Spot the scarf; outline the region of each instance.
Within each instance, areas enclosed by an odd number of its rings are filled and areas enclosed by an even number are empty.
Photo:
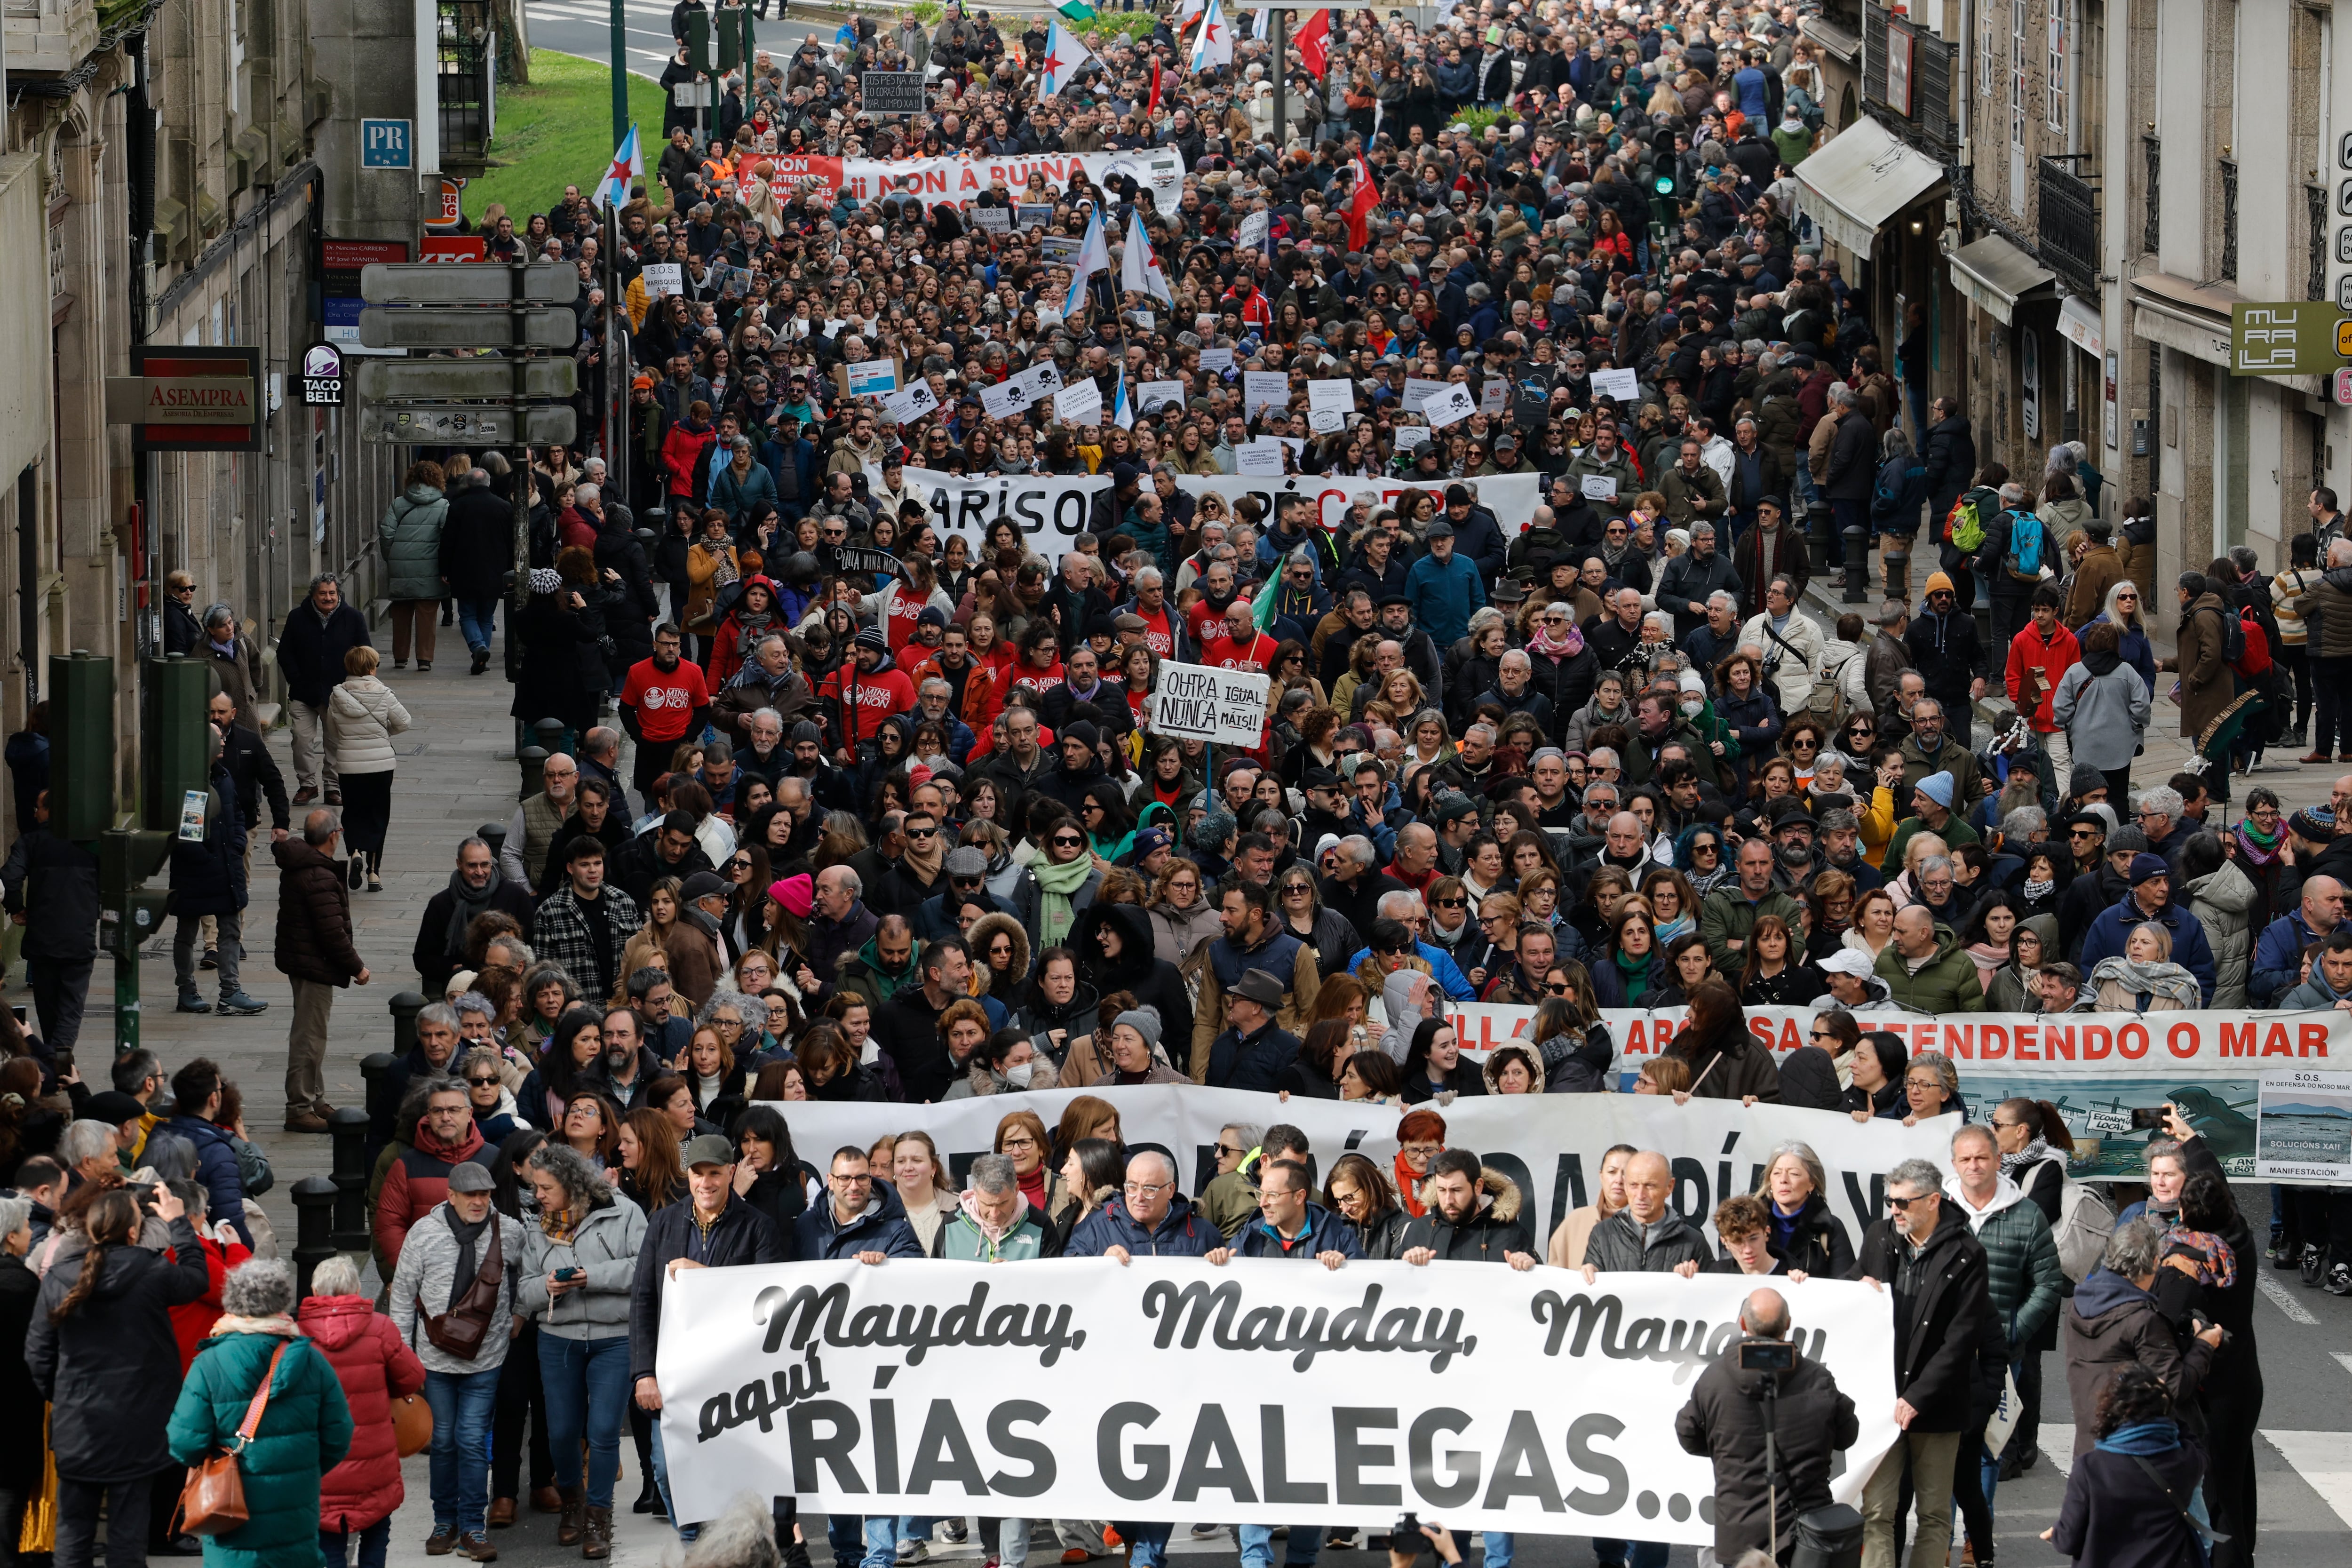
[[[1648,989],[1650,966],[1654,954],[1648,953],[1635,955],[1618,951],[1612,954],[1612,960],[1622,976],[1625,1005],[1636,1005]]]
[[[2022,1187],[2027,1173],[2034,1165],[2050,1157],[2052,1152],[2045,1139],[2037,1135],[2023,1149],[2013,1154],[2005,1154],[2000,1157],[2001,1172]]]
[[[1571,618],[1564,635],[1555,638],[1548,626],[1539,622],[1537,631],[1525,647],[1529,653],[1545,655],[1559,662],[1573,658],[1583,653],[1585,644],[1580,629]]]
[[[2241,819],[2234,830],[2242,858],[2257,866],[2266,866],[2276,862],[2284,836],[2284,827],[2273,829],[2266,837],[2254,826],[2251,818]]]
[[[449,1297],[444,1310],[454,1310],[475,1280],[479,1268],[478,1244],[485,1228],[497,1218],[495,1210],[480,1222],[469,1225],[462,1220],[453,1205],[445,1205],[443,1212],[449,1228],[457,1239],[458,1250]]]
[[[2172,1420],[2165,1419],[2123,1426],[2097,1440],[2095,1447],[2100,1450],[2117,1454],[2145,1456],[2171,1452],[2179,1447],[2178,1427]]]
[[[2146,963],[2118,956],[2100,961],[2091,978],[2094,987],[2111,980],[2121,982],[2128,990],[2181,1002],[2191,1010],[2202,1005],[2200,989],[2194,976],[2186,968],[2172,963]]]
[[[2050,897],[2054,890],[2056,886],[2054,879],[2039,880],[2029,879],[2023,882],[2021,889],[2023,896],[2031,902]]]
[[[2196,1275],[2199,1284],[2226,1289],[2234,1285],[2237,1272],[2234,1248],[2220,1235],[2189,1228],[2176,1221],[2164,1238],[2168,1253],[2176,1252],[2192,1258],[2198,1265]]]
[[[936,882],[942,873],[946,853],[947,833],[942,826],[927,840],[908,839],[901,857],[903,863],[919,874],[925,884]]]
[[[1094,869],[1091,857],[1082,856],[1059,865],[1042,856],[1029,867],[1044,894],[1040,908],[1040,924],[1035,935],[1039,951],[1064,943],[1075,920],[1071,900],[1083,887]]]
[[[290,1316],[252,1317],[236,1314],[224,1314],[215,1321],[207,1331],[210,1336],[241,1332],[277,1336],[291,1340],[300,1336],[299,1329]]]
[[[1425,1179],[1409,1164],[1401,1151],[1393,1159],[1393,1173],[1398,1198],[1408,1213],[1416,1218],[1424,1216],[1428,1210],[1419,1195],[1419,1184]]]
[[[499,882],[496,872],[478,893],[470,889],[460,871],[453,870],[447,886],[453,901],[447,937],[446,952],[462,954],[466,950],[467,932],[473,920],[489,910]]]

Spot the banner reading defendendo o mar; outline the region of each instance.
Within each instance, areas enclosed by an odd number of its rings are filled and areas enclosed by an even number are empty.
[[[1856,1014],[1864,1028],[1894,1031],[1915,1055],[1934,1050],[1952,1058],[1971,1121],[1985,1121],[1999,1100],[2020,1095],[2053,1102],[2066,1117],[2077,1148],[2071,1172],[2080,1177],[2137,1179],[2144,1172],[2140,1150],[2151,1133],[2130,1129],[2130,1111],[2171,1101],[2179,1106],[2231,1175],[2252,1179],[2259,1081],[2263,1074],[2288,1066],[2332,1067],[2352,1054],[2352,1016],[2336,1010],[2294,1013],[2170,1012],[2143,1016],[2086,1013],[2056,1015],[1950,1014],[1935,1016],[1891,1010]],[[1685,1021],[1682,1008],[1603,1010],[1627,1075],[1666,1048]],[[1532,1008],[1456,1004],[1452,1012],[1465,1049],[1480,1054],[1524,1035],[1534,1016]],[[1751,1007],[1746,1011],[1749,1032],[1779,1058],[1806,1045],[1812,1007]]]
[[[1386,1524],[1407,1510],[1452,1528],[1710,1544],[1714,1514],[1710,1462],[1682,1451],[1673,1427],[1699,1369],[1738,1339],[1737,1310],[1755,1281],[1727,1276],[1605,1275],[1589,1288],[1577,1272],[1465,1263],[1353,1263],[1331,1271],[1307,1261],[1055,1259],[1003,1267],[939,1261],[833,1262],[685,1271],[665,1289],[658,1369],[663,1442],[679,1519],[713,1518],[738,1494],[789,1495],[832,1513],[1087,1518],[1122,1521]],[[1828,1366],[1856,1407],[1861,1431],[1832,1490],[1849,1504],[1895,1436],[1891,1299],[1862,1283],[1778,1279],[1803,1352]]]

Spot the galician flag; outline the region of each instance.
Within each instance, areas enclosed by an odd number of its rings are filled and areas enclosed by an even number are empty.
[[[1201,30],[1190,63],[1190,68],[1195,73],[1217,67],[1230,67],[1234,59],[1230,24],[1221,0],[1208,0],[1202,14]]]
[[[1094,272],[1108,270],[1108,258],[1100,209],[1098,205],[1091,212],[1079,255],[1071,262],[1072,280],[1063,309],[1065,321],[1076,321],[1087,304],[1087,279]]]
[[[1063,0],[1055,7],[1060,16],[1073,22],[1090,20],[1097,15],[1096,8],[1085,0]]]
[[[1122,429],[1132,429],[1134,419],[1125,383],[1123,361],[1118,369],[1115,387],[1113,409],[1114,423]]]
[[[616,152],[608,169],[592,194],[592,202],[600,208],[628,201],[632,182],[643,178],[645,171],[637,127],[633,122]]]
[[[1050,24],[1045,56],[1037,63],[1040,73],[1037,95],[1040,100],[1054,96],[1085,67],[1095,62],[1096,58],[1086,45],[1057,20]]]
[[[1144,231],[1139,205],[1131,208],[1122,260],[1121,287],[1123,290],[1153,296],[1172,305],[1172,293]]]

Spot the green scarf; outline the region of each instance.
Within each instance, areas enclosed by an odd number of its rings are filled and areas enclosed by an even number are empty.
[[[1633,955],[1619,951],[1612,956],[1622,979],[1624,1000],[1628,1005],[1638,1003],[1648,988],[1652,953]]]
[[[1030,867],[1045,896],[1041,900],[1039,937],[1040,950],[1064,943],[1075,920],[1071,901],[1094,871],[1093,858],[1083,855],[1060,865],[1042,857]]]

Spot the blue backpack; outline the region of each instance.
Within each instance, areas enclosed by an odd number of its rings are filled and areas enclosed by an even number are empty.
[[[2005,565],[2011,578],[2029,583],[2039,583],[2047,536],[2042,521],[2031,511],[2019,510],[2011,513],[2010,546]]]

